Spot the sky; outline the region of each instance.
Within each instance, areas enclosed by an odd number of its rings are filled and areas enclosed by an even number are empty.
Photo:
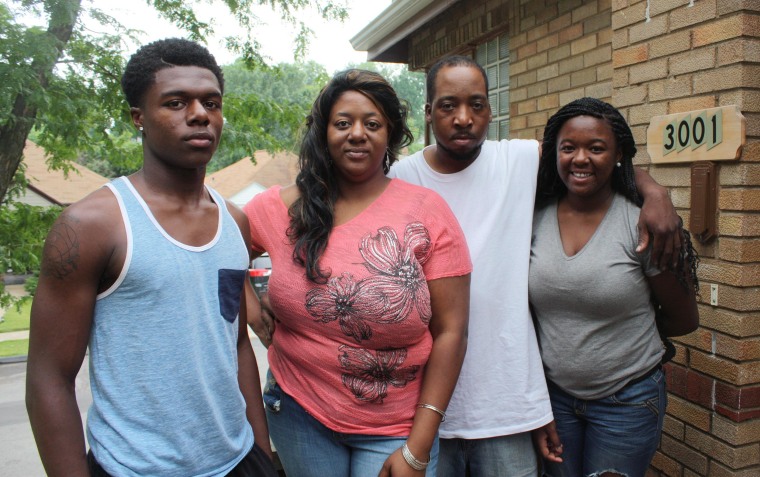
[[[333,73],[351,63],[360,63],[366,61],[366,52],[356,52],[351,46],[349,40],[391,4],[391,0],[345,0],[349,10],[349,18],[343,22],[323,20],[314,10],[308,10],[299,16],[308,19],[307,24],[314,32],[305,60],[313,60],[323,65],[329,73]],[[143,1],[105,0],[92,0],[97,7],[112,15],[127,27],[146,32],[141,38],[143,44],[158,39],[173,36],[177,36],[181,33],[167,21],[158,18],[154,10]],[[257,14],[266,24],[259,26],[256,37],[262,46],[262,54],[274,64],[282,62],[293,62],[295,28],[287,22],[283,22],[268,6],[257,7]],[[211,6],[204,7],[215,20],[215,31],[228,34],[238,28],[234,20],[223,15],[217,16],[216,12],[225,12],[227,7],[213,2]],[[225,49],[222,43],[222,34],[208,40],[207,46],[220,64],[227,64],[233,62],[235,57]]]

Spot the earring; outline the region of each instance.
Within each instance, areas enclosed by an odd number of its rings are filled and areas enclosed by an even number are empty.
[[[617,162],[616,165],[616,167],[620,168],[621,167],[621,163],[619,162]]]
[[[387,148],[386,151],[384,161],[384,168],[386,172],[387,173],[390,169],[390,160]]]
[[[139,126],[138,128],[140,132],[141,131],[142,133],[143,129],[143,126]]]

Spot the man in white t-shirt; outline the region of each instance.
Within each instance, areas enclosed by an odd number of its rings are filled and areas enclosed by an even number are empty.
[[[561,446],[553,425],[553,418],[536,337],[528,305],[528,276],[533,210],[540,149],[536,140],[487,141],[486,136],[491,116],[486,72],[469,57],[456,56],[442,59],[430,69],[427,79],[426,119],[431,125],[437,143],[393,165],[389,175],[433,189],[447,201],[464,230],[473,263],[468,349],[459,379],[440,430],[440,450],[438,477],[484,477],[537,476],[537,461],[531,438],[531,430],[543,458],[561,459]],[[641,221],[665,230],[655,236],[654,252],[663,263],[669,263],[680,242],[675,238],[678,221],[665,189],[657,185],[645,172],[637,174],[637,183],[651,210]],[[649,236],[644,232],[640,246],[646,248]]]

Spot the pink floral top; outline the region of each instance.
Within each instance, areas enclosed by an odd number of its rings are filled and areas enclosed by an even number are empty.
[[[333,228],[327,248],[320,262],[321,269],[331,273],[328,283],[322,285],[307,281],[303,267],[292,261],[293,247],[285,234],[289,224],[288,212],[276,186],[254,197],[244,208],[249,219],[254,250],[269,253],[272,261],[272,274],[269,281],[269,297],[278,321],[268,355],[270,368],[278,384],[308,412],[331,430],[343,433],[400,436],[409,434],[432,341],[428,325],[431,319],[431,306],[427,280],[469,274],[472,268],[464,235],[456,219],[443,199],[433,191],[394,178],[379,198],[352,220]]]

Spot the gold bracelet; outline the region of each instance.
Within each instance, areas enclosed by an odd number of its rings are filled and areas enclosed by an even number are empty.
[[[430,404],[424,403],[419,403],[416,408],[422,408],[429,409],[437,413],[441,416],[441,422],[444,422],[446,418],[446,413],[440,409]]]
[[[430,462],[430,458],[427,462],[423,462],[415,458],[408,447],[406,440],[401,448],[403,457],[409,466],[418,471],[426,469]]]

